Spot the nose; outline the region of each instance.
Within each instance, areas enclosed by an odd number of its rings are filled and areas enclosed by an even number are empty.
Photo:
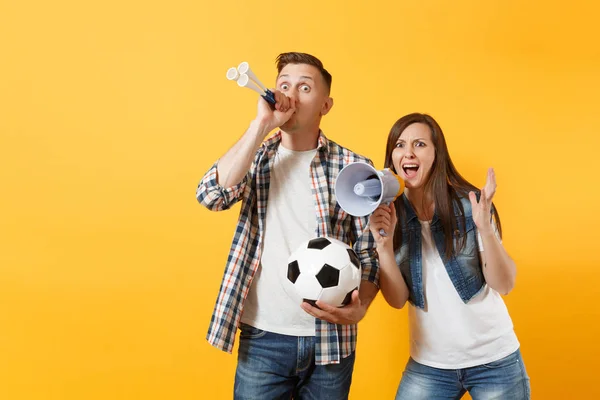
[[[291,90],[287,90],[285,94],[290,98],[293,99],[297,100],[298,98],[298,91],[293,88],[289,89]]]
[[[284,94],[287,96],[290,102],[290,107],[292,103],[293,101],[295,105],[296,104],[298,103],[298,98],[294,91],[291,90]]]

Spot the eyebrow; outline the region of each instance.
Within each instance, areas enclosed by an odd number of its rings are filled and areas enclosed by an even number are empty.
[[[425,141],[427,140],[423,138],[416,138],[412,141],[414,142],[415,141],[420,141],[418,140]],[[400,139],[400,138],[396,141],[399,142],[405,142],[405,140],[404,139]]]
[[[300,76],[300,79],[304,79],[313,80],[313,78],[309,76]],[[279,75],[278,79],[279,81],[279,79],[284,77],[289,78],[289,75],[287,74],[281,74],[283,75]]]

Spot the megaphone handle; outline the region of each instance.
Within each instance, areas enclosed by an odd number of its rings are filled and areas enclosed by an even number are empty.
[[[275,109],[276,100],[274,95],[271,91],[267,89],[264,95],[262,95],[263,99],[264,99],[268,102],[272,109]]]
[[[379,233],[382,237],[386,237],[388,236],[386,232],[382,229],[381,230],[380,228]],[[387,202],[389,203],[385,203],[389,206],[391,203],[392,202]]]

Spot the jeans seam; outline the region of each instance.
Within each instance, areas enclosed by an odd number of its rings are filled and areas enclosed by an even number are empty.
[[[300,372],[299,368],[301,361],[301,337],[297,337],[297,341],[296,339],[297,345],[296,364],[296,366],[295,371],[296,375]]]
[[[518,362],[522,377],[523,386],[524,392],[526,396],[526,399],[530,399],[531,396],[530,389],[527,384],[529,379],[527,375],[524,367],[524,363],[521,357],[519,356],[518,358]]]

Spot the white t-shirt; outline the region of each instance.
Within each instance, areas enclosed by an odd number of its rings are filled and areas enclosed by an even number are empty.
[[[415,361],[428,366],[444,369],[461,369],[496,361],[516,351],[520,346],[513,329],[512,321],[501,296],[486,284],[480,292],[465,305],[451,281],[433,239],[429,222],[420,221],[422,230],[422,253],[423,285],[425,297],[425,308],[421,309],[410,304],[409,310],[410,342],[410,355]],[[478,237],[479,250],[483,251],[482,240]]]
[[[315,237],[317,223],[315,203],[310,180],[310,166],[317,150],[301,151],[292,151],[279,144],[270,174],[270,184],[261,265],[255,274],[245,303],[241,321],[254,327],[274,333],[297,336],[315,336],[315,319],[301,308],[299,301],[286,291],[283,280],[287,277],[287,262],[289,257],[301,243]]]

